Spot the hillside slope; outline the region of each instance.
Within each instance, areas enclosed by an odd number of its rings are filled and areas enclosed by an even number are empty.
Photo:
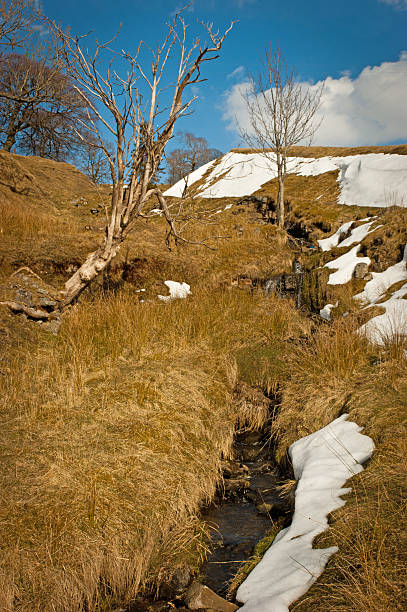
[[[1,489],[7,492],[0,503],[0,608],[10,612],[105,612],[130,604],[141,594],[155,595],[186,567],[195,575],[207,551],[206,527],[198,511],[211,498],[221,478],[221,458],[229,455],[235,429],[271,425],[273,458],[288,477],[287,450],[292,442],[323,427],[346,411],[374,440],[377,450],[366,470],[351,483],[358,492],[330,519],[331,527],[324,538],[341,549],[319,581],[298,605],[301,610],[404,610],[406,605],[405,480],[402,469],[406,456],[407,363],[404,338],[381,345],[370,344],[358,332],[367,315],[352,298],[367,287],[369,273],[380,274],[397,265],[398,285],[386,284],[368,317],[380,313],[380,302],[397,298],[406,283],[402,266],[407,234],[407,209],[342,206],[336,202],[338,187],[335,170],[316,176],[291,175],[286,181],[292,197],[288,233],[276,227],[257,198],[192,198],[187,204],[201,222],[188,228],[187,236],[195,241],[211,235],[211,250],[195,244],[165,247],[165,223],[160,216],[138,222],[111,268],[65,315],[59,335],[54,337],[0,305]],[[109,205],[109,187],[97,188],[70,165],[1,153],[9,174],[0,192],[0,254],[3,277],[26,264],[55,288],[63,283],[100,240],[104,225],[104,207]],[[309,277],[306,304],[298,311],[293,301],[260,291],[263,281],[292,269],[294,259],[300,259]],[[371,259],[367,275],[341,284],[327,285],[338,258],[359,244],[357,256]],[[191,294],[186,299],[163,302],[157,296],[166,292],[165,279],[191,284]],[[317,316],[317,303],[321,300],[340,301],[329,322]],[[262,406],[239,394],[239,382],[252,386],[263,399]],[[257,191],[256,197],[272,197],[273,180]],[[264,408],[271,400],[279,407],[269,415]],[[318,249],[318,240],[327,240],[328,250]],[[161,609],[170,610],[181,602],[177,599]],[[345,224],[336,241],[331,235]]]
[[[308,149],[297,147],[294,152],[296,156],[291,155],[287,161],[287,171],[289,175],[305,177],[316,177],[330,173],[331,181],[335,180],[339,191],[335,199],[340,204],[375,207],[384,207],[407,204],[407,147],[403,145],[396,147],[378,147],[353,149],[315,148],[315,155],[312,147]],[[241,197],[254,194],[276,178],[276,167],[273,161],[274,155],[270,150],[265,157],[264,153],[246,149],[236,149],[220,158],[202,167],[166,191],[167,196],[181,197],[186,183],[193,194],[202,198]],[[322,190],[315,198],[322,199],[327,195]],[[290,201],[290,189],[286,195]]]

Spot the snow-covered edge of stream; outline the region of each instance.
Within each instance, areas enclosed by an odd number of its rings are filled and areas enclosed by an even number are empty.
[[[245,605],[239,609],[248,612],[288,612],[289,606],[306,592],[323,571],[328,560],[337,551],[337,547],[322,549],[312,549],[313,539],[328,528],[328,514],[346,504],[341,496],[352,490],[343,486],[347,479],[363,470],[362,464],[370,458],[374,449],[373,441],[368,437],[361,434],[362,428],[355,423],[346,420],[348,415],[344,414],[322,429],[293,443],[289,450],[293,465],[295,477],[298,481],[295,497],[295,509],[291,525],[279,532],[273,543],[259,563],[240,586],[237,592],[237,600]]]

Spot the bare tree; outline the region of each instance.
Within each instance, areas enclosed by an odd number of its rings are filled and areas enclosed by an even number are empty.
[[[19,46],[30,37],[33,31],[34,21],[38,18],[40,13],[38,7],[38,3],[34,0],[0,0],[0,48],[5,47],[14,48]]]
[[[182,147],[172,150],[166,157],[169,174],[170,183],[174,183],[185,177],[199,167],[222,155],[222,152],[217,149],[210,147],[208,142],[205,138],[196,136],[189,132],[182,132],[179,137],[182,143]]]
[[[83,142],[78,154],[79,168],[96,184],[106,183],[110,181],[111,175],[109,162],[104,152],[101,148],[99,143],[96,139],[93,134],[87,135],[86,142]],[[114,151],[111,143],[104,143],[104,147],[108,150],[110,155],[114,158]]]
[[[13,53],[5,56],[0,64],[0,131],[3,135],[2,148],[8,152],[17,142],[20,149],[26,153],[61,160],[70,155],[80,141],[72,129],[73,124],[79,127],[87,118],[85,99],[75,90],[71,79],[65,75],[54,65],[50,66],[45,58],[31,58],[26,55]],[[8,97],[1,96],[3,90],[8,92]]]
[[[98,248],[90,254],[78,270],[65,284],[60,309],[72,303],[96,276],[103,271],[118,252],[122,243],[140,218],[148,218],[151,207],[148,202],[154,195],[158,200],[158,204],[168,225],[167,239],[187,241],[180,233],[187,220],[178,207],[178,219],[159,189],[151,186],[151,181],[158,169],[166,147],[173,134],[175,123],[186,113],[197,97],[187,97],[188,86],[202,82],[201,71],[204,63],[216,59],[224,41],[233,24],[222,34],[214,31],[212,24],[202,24],[209,40],[203,45],[198,37],[188,46],[186,24],[180,11],[168,25],[168,32],[163,42],[154,49],[149,49],[142,40],[134,56],[123,50],[116,52],[110,50],[115,38],[105,43],[97,43],[94,53],[84,46],[87,40],[64,31],[53,22],[52,26],[60,43],[59,57],[76,83],[75,88],[110,135],[116,145],[114,157],[105,144],[98,126],[90,111],[85,126],[92,131],[109,163],[112,182],[112,195],[110,209],[106,211],[107,221],[104,239]],[[141,57],[146,50],[151,54],[149,71],[142,63]],[[175,73],[167,77],[166,73],[176,54],[177,58]],[[106,70],[102,71],[105,54],[111,55]],[[115,62],[120,66],[125,76],[121,77],[115,69]]]
[[[248,114],[248,128],[240,127],[241,135],[249,145],[260,150],[269,165],[276,169],[278,182],[277,209],[277,221],[280,227],[284,227],[284,185],[287,173],[287,159],[292,147],[299,144],[310,145],[316,130],[319,125],[315,116],[320,104],[324,83],[313,87],[305,86],[299,81],[295,72],[289,68],[279,48],[273,50],[270,46],[265,49],[262,69],[256,79],[249,73],[249,86],[243,96]]]

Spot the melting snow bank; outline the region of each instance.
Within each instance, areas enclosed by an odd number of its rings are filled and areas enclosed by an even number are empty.
[[[295,509],[291,525],[280,532],[260,562],[241,585],[237,592],[237,600],[245,605],[240,609],[249,612],[288,612],[289,606],[306,592],[322,572],[331,555],[338,551],[337,547],[322,549],[312,549],[313,539],[328,528],[328,514],[346,503],[341,497],[352,489],[342,487],[347,479],[363,470],[362,464],[370,458],[374,449],[373,440],[359,432],[363,429],[356,424],[348,421],[346,413],[324,428],[292,444],[289,450],[298,484],[295,497]]]
[[[338,157],[307,158],[293,157],[287,158],[287,172],[303,176],[315,176],[332,171],[338,171],[338,181],[341,191],[338,202],[342,204],[365,206],[380,206],[405,205],[407,198],[407,155],[373,153],[368,154]],[[202,178],[206,171],[210,171],[198,194],[204,198],[241,197],[253,194],[265,183],[276,177],[276,166],[273,160],[273,154],[268,154],[268,158],[259,153],[249,153],[229,152],[218,160],[216,166],[213,161],[187,176],[188,187]],[[166,196],[182,197],[187,179],[182,179],[165,192]]]
[[[366,335],[369,341],[375,344],[382,345],[401,336],[407,336],[407,282],[394,292],[389,299],[377,305],[385,309],[385,313],[372,318],[360,328],[360,332]],[[381,273],[372,273],[373,279],[367,282],[362,293],[354,296],[356,299],[368,304],[368,307],[376,304],[383,298],[390,287],[407,279],[407,244],[404,249],[403,259],[399,262],[391,266]]]
[[[190,293],[190,285],[185,282],[181,283],[174,281],[167,280],[164,283],[168,288],[170,292],[169,296],[158,295],[158,299],[165,301],[169,301],[173,299],[181,298],[183,299],[187,297]]]
[[[332,309],[337,307],[338,306],[338,302],[337,300],[336,304],[327,304],[321,309],[320,310],[320,316],[324,319],[328,321],[331,319],[331,311]]]

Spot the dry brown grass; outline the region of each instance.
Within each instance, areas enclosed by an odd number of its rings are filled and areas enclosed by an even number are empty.
[[[328,156],[344,156],[365,154],[372,153],[382,153],[403,155],[407,154],[407,145],[403,144],[399,145],[383,145],[373,146],[351,147],[346,147],[300,146],[292,147],[290,151],[290,155],[304,157],[313,157],[318,158]],[[243,148],[232,149],[233,152],[244,153],[250,153],[259,152],[259,149]]]
[[[273,431],[278,444],[277,455],[279,459],[283,458],[290,444],[301,437],[305,436],[326,425],[339,415],[346,407],[347,399],[352,389],[355,378],[368,362],[370,347],[367,341],[356,333],[358,323],[353,319],[348,317],[336,321],[334,325],[324,325],[310,338],[304,340],[288,357],[291,377],[283,386],[281,407],[273,424]]]
[[[2,411],[2,471],[0,485],[9,497],[1,499],[0,608],[8,612],[25,611],[108,610],[127,602],[143,589],[156,590],[180,565],[196,565],[205,553],[205,530],[196,516],[200,503],[214,494],[222,453],[228,455],[235,426],[259,427],[268,414],[260,391],[232,394],[238,378],[269,393],[283,394],[274,427],[278,456],[282,461],[291,442],[323,426],[345,410],[374,438],[378,450],[367,470],[352,483],[357,493],[333,518],[333,526],[327,536],[342,548],[319,581],[299,605],[303,610],[405,610],[402,589],[406,574],[405,543],[405,468],[406,368],[403,342],[377,350],[353,332],[361,322],[355,306],[350,317],[323,325],[310,337],[310,328],[290,302],[228,288],[234,276],[260,277],[290,269],[293,256],[285,236],[271,225],[261,225],[253,208],[235,207],[212,218],[217,224],[195,227],[194,238],[218,233],[230,237],[216,242],[216,252],[192,246],[167,252],[163,246],[164,227],[161,219],[139,224],[105,282],[118,290],[108,295],[95,286],[67,315],[59,338],[48,338],[10,316],[0,316],[0,338],[5,349],[0,357],[0,400]],[[89,207],[72,209],[71,192],[84,194],[73,173],[63,168],[47,194],[24,196],[25,205],[36,203],[33,212],[21,205],[23,191],[40,172],[40,190],[44,191],[52,167],[33,158],[24,170],[18,193],[5,186],[17,224],[6,209],[7,224],[0,253],[3,270],[30,264],[51,283],[61,282],[68,276],[71,263],[78,263],[98,243],[103,219],[91,219],[88,208],[109,192],[88,196]],[[332,231],[347,219],[366,216],[367,211],[335,205],[336,174],[302,182],[291,180],[292,223],[303,223],[315,236]],[[400,260],[400,246],[407,241],[405,211],[399,209],[383,213],[394,234],[380,229],[362,243],[379,267],[381,252],[392,264]],[[193,296],[166,305],[155,300],[166,278],[190,282]],[[342,289],[344,303],[351,305],[351,285]],[[68,174],[71,183],[65,192],[57,193]],[[235,200],[211,201],[213,210]],[[78,231],[64,231],[66,218]],[[95,228],[85,233],[82,227],[90,222]],[[207,208],[208,202],[196,202],[197,207]],[[136,295],[134,286],[148,289]],[[153,302],[139,303],[141,295]],[[129,277],[123,281],[124,263]]]
[[[235,352],[267,340],[271,328],[283,338],[289,333],[287,324],[280,326],[281,314],[269,317],[273,301],[237,291],[197,292],[191,298],[170,303],[138,303],[135,294],[122,292],[109,297],[101,296],[75,307],[67,314],[59,338],[39,337],[37,349],[12,344],[1,378],[2,426],[2,489],[8,492],[1,505],[0,609],[7,611],[109,610],[115,605],[130,601],[142,588],[155,588],[182,564],[196,565],[205,553],[204,531],[195,514],[201,502],[212,497],[218,477],[221,455],[228,455],[237,422],[258,426],[266,416],[264,409],[247,400],[240,415],[238,404],[232,404],[232,391],[236,381]]]
[[[330,530],[317,540],[317,546],[338,545],[340,551],[331,559],[326,570],[310,590],[292,609],[308,611],[321,610],[344,612],[350,610],[360,610],[364,612],[406,609],[407,541],[405,527],[407,511],[406,500],[407,488],[405,480],[407,440],[406,422],[407,410],[407,362],[404,352],[405,344],[400,343],[381,348],[371,346],[353,330],[351,321],[338,320],[330,326],[325,326],[291,358],[291,377],[283,391],[281,408],[274,425],[278,446],[278,456],[283,459],[289,444],[299,437],[321,428],[344,411],[350,414],[350,418],[365,428],[365,433],[373,438],[376,448],[373,458],[364,472],[352,480],[353,493],[348,496],[347,505],[332,515]]]
[[[77,228],[75,224],[69,223],[65,220],[53,217],[48,214],[39,211],[32,207],[21,205],[11,205],[8,203],[0,202],[0,235],[16,238],[37,238],[41,236],[45,236],[66,235],[67,231],[74,233]]]

